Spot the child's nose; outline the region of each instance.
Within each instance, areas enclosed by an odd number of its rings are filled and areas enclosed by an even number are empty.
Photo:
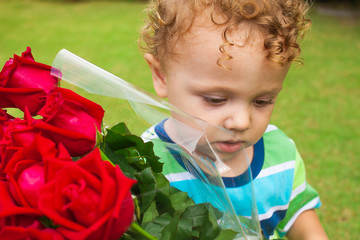
[[[246,106],[241,106],[243,107],[238,107],[236,108],[229,114],[224,123],[224,128],[235,131],[242,131],[247,130],[250,126],[251,121],[250,114],[250,109]]]

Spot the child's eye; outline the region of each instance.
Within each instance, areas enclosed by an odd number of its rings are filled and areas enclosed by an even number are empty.
[[[275,102],[271,99],[258,99],[253,101],[255,105],[259,107],[263,107],[274,103]]]
[[[220,105],[226,102],[227,100],[226,98],[213,96],[204,96],[202,97],[204,102],[214,105]]]

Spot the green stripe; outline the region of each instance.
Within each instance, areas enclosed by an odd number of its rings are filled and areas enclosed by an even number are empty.
[[[294,175],[295,173],[294,181],[293,190],[299,186],[305,183],[306,179],[306,175],[304,162],[303,161],[298,151],[296,149],[296,154],[295,171]]]
[[[289,161],[295,160],[296,154],[294,144],[281,130],[277,129],[265,133],[263,137],[264,141],[265,153],[265,157],[266,161],[264,161],[263,169],[277,165],[284,162]]]

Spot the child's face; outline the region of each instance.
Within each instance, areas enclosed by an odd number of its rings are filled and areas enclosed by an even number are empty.
[[[233,58],[229,60],[223,60],[221,63],[231,68],[231,70],[218,66],[216,61],[222,57],[219,51],[219,47],[223,42],[221,35],[221,29],[211,28],[193,27],[190,33],[178,43],[176,50],[180,55],[163,63],[165,70],[161,71],[159,64],[151,55],[146,56],[152,70],[155,90],[160,97],[167,97],[169,102],[182,110],[211,124],[219,126],[234,132],[234,138],[214,143],[215,150],[220,153],[233,153],[244,147],[253,145],[261,138],[269,123],[276,99],[282,88],[289,66],[283,66],[266,59],[266,53],[263,49],[263,40],[258,38],[241,47],[234,46],[225,49]]]

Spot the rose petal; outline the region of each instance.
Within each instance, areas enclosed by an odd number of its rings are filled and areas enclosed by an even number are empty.
[[[34,165],[27,168],[23,171],[21,173],[17,180],[18,185],[24,196],[32,207],[37,207],[37,203],[39,194],[39,189],[44,185],[45,181],[44,167],[39,165]]]

